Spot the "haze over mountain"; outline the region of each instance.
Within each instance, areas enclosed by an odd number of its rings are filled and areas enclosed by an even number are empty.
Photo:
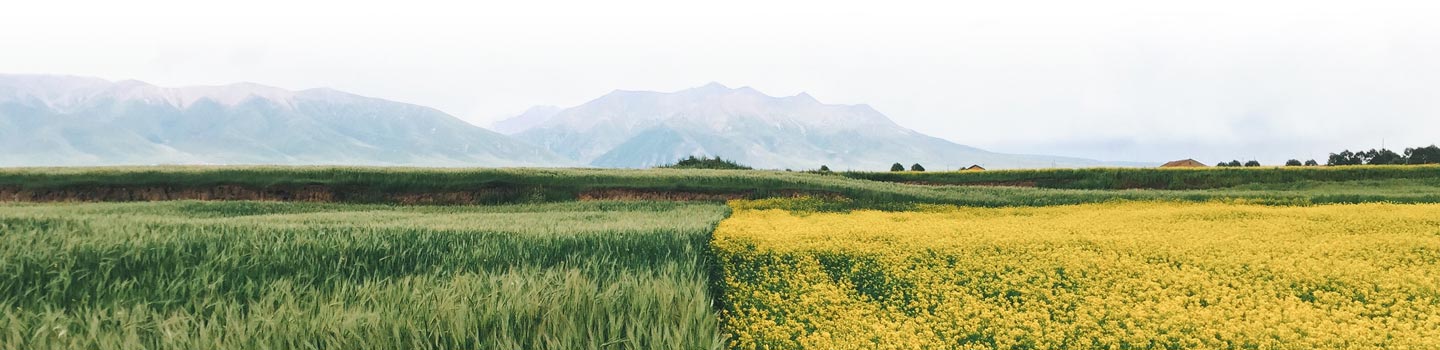
[[[807,94],[776,98],[747,87],[731,88],[716,83],[677,92],[616,91],[574,108],[538,107],[494,125],[512,137],[477,127],[432,108],[360,96],[330,89],[288,90],[251,83],[171,88],[131,80],[115,82],[93,78],[45,75],[0,75],[0,166],[195,164],[312,164],[443,166],[581,166],[642,168],[665,164],[690,155],[722,156],[759,168],[813,169],[823,164],[835,169],[886,170],[893,162],[919,163],[936,170],[979,164],[990,168],[1061,167],[1116,165],[1087,159],[995,153],[935,138],[898,125],[867,105],[834,105],[821,103]]]
[[[771,97],[748,87],[734,88],[712,83],[701,87],[670,93],[618,90],[581,105],[561,110],[536,109],[495,125],[532,125],[520,130],[506,129],[516,137],[581,163],[602,167],[647,167],[664,164],[688,155],[709,155],[726,157],[760,168],[814,169],[823,164],[835,169],[884,170],[897,161],[906,164],[919,163],[936,170],[979,164],[989,168],[1075,167],[1082,166],[1117,165],[1093,160],[1063,157],[995,153],[925,135],[898,125],[868,105],[835,105],[822,103],[807,94],[785,97]]]
[[[563,109],[556,106],[543,105],[541,106],[535,106],[516,116],[495,122],[491,124],[491,130],[505,134],[512,134],[533,128],[548,120]]]
[[[560,166],[574,164],[550,152],[470,124],[432,108],[360,96],[329,89],[289,90],[249,83],[175,88],[161,87],[134,80],[114,82],[93,78],[44,75],[0,75],[0,166],[179,164],[325,164],[447,166]]]

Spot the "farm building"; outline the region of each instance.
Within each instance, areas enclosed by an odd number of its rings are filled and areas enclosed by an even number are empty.
[[[1206,167],[1208,166],[1193,159],[1185,159],[1181,160],[1178,160],[1165,163],[1159,167],[1165,168],[1176,167]]]
[[[961,169],[961,171],[982,171],[986,170],[986,169],[978,165],[971,165],[971,166]]]

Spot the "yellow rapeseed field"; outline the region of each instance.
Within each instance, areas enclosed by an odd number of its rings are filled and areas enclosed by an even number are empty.
[[[1284,207],[1218,203],[1121,203],[1025,208],[926,207],[916,212],[801,213],[747,208],[746,202],[736,202],[734,215],[719,225],[712,244],[723,270],[723,321],[735,349],[1196,349],[1440,349],[1440,205],[1367,204]]]

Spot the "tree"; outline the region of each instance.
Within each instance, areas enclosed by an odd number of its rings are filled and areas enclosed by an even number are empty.
[[[894,172],[898,172],[906,170],[905,169],[905,168],[902,164],[897,162],[898,163],[895,163],[891,166],[890,171]]]
[[[1254,160],[1251,160],[1244,163],[1245,168],[1246,167],[1258,167],[1262,165],[1258,162],[1259,161]]]
[[[1228,167],[1241,167],[1242,165],[1242,163],[1237,160],[1233,160],[1228,163],[1227,164]]]
[[[910,168],[911,171],[921,172],[925,171],[925,168],[918,163],[914,163]]]
[[[1390,150],[1381,148],[1379,151],[1373,149],[1366,152],[1369,158],[1367,164],[1377,165],[1394,164],[1405,164],[1406,160],[1405,157]]]
[[[1228,163],[1226,162],[1220,161],[1222,162],[1217,163],[1216,167],[1227,167],[1228,165]]]
[[[1290,159],[1285,162],[1285,166],[1302,166],[1302,162],[1296,159]]]
[[[1408,148],[1404,151],[1407,164],[1435,164],[1440,163],[1440,148],[1435,145],[1429,145],[1431,146],[1416,148]]]
[[[1337,153],[1331,153],[1327,159],[1326,165],[1335,166],[1368,164],[1373,165],[1425,164],[1433,164],[1440,163],[1440,147],[1434,145],[1424,147],[1414,148],[1407,148],[1398,153],[1388,149],[1373,149],[1353,152],[1347,149]]]
[[[1313,159],[1311,159],[1304,162],[1304,166],[1317,166],[1319,165],[1317,161]]]
[[[1367,159],[1365,157],[1365,152],[1354,153],[1347,149],[1339,153],[1332,153],[1328,156],[1327,165],[1335,166],[1354,165],[1359,165],[1364,164]]]
[[[827,173],[831,172],[830,168],[827,168],[829,167],[825,165],[821,165],[820,169],[819,167],[819,172],[823,173]]]

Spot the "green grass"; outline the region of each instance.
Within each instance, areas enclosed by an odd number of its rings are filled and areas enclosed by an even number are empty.
[[[1359,166],[1355,167],[1214,169],[1092,169],[951,173],[902,173],[895,175],[919,178],[982,175],[988,179],[1015,178],[1037,174],[1089,174],[1098,178],[1115,174],[1131,178],[1186,179],[1191,177],[1229,179],[1244,175],[1254,179],[1225,180],[1239,185],[1193,190],[1113,190],[1096,184],[1100,189],[1067,189],[978,186],[935,186],[857,179],[842,176],[760,170],[602,169],[461,169],[345,167],[129,167],[107,168],[25,168],[0,170],[0,187],[80,192],[106,188],[160,186],[172,189],[203,188],[225,185],[264,189],[321,186],[336,191],[339,202],[384,203],[389,193],[438,193],[484,189],[505,189],[482,203],[507,203],[573,200],[583,190],[616,188],[655,191],[730,192],[747,193],[750,199],[792,195],[796,192],[833,194],[846,197],[852,207],[905,209],[914,204],[948,204],[991,207],[1061,205],[1123,200],[1202,201],[1240,201],[1268,204],[1293,205],[1370,202],[1425,203],[1440,202],[1440,166]]]
[[[1081,189],[1213,189],[1258,184],[1286,184],[1304,182],[1367,181],[1401,179],[1440,179],[1440,165],[1396,166],[1289,167],[1213,168],[1100,168],[975,171],[931,172],[845,172],[842,176],[875,181],[962,185],[967,184],[1023,184],[1046,188]]]
[[[283,348],[342,349],[365,348],[701,349],[722,347],[709,282],[710,266],[703,249],[714,226],[729,210],[718,203],[594,202],[491,206],[408,206],[300,203],[179,201],[148,203],[0,204],[0,349],[71,348]]]

